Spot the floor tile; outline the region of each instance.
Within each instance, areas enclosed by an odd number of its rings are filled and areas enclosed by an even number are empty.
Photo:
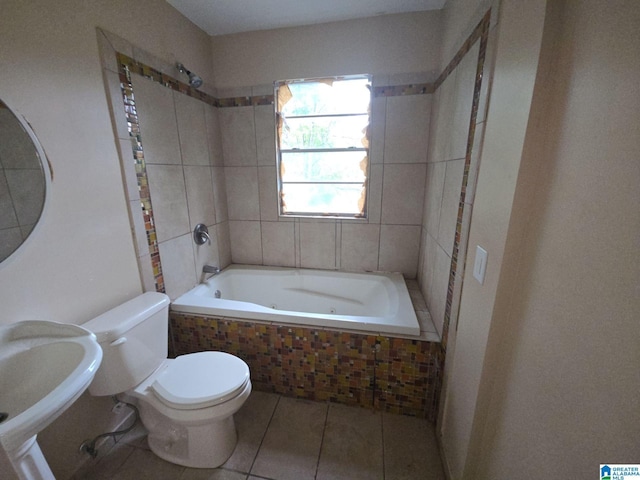
[[[316,479],[321,480],[380,480],[384,479],[383,468],[382,417],[380,413],[364,409],[331,404],[329,408]]]
[[[258,452],[259,448],[279,399],[279,395],[263,392],[253,391],[243,406],[234,416],[235,423],[238,434],[238,442],[232,455],[222,467],[228,469],[243,472],[249,472]]]
[[[136,449],[132,446],[122,443],[118,443],[114,445],[101,457],[102,451],[106,450],[106,446],[102,446],[99,450],[99,457],[96,459],[89,458],[87,462],[72,478],[74,480],[94,480],[112,478],[115,473],[125,462],[128,458]]]
[[[174,480],[179,479],[184,470],[184,467],[167,462],[163,460],[150,451],[142,449],[135,449],[125,462],[110,478],[121,480]]]
[[[385,480],[445,480],[435,436],[434,426],[427,420],[404,416],[384,413],[383,418],[384,460]]]
[[[323,431],[328,405],[320,403],[281,397],[253,466],[250,474],[280,480],[314,480],[316,468],[321,446]]]
[[[85,466],[73,476],[73,480],[147,479],[160,480],[364,480],[439,480],[444,478],[433,425],[425,420],[391,414],[383,414],[362,408],[292,399],[262,392],[254,392],[236,415],[236,424],[239,435],[238,446],[226,464],[216,469],[192,469],[168,463],[148,450],[145,427],[139,425],[115,443],[109,438],[99,449],[98,458],[89,460]]]
[[[248,474],[217,468],[219,469],[205,469],[185,468],[184,473],[179,478],[179,480],[246,480]]]

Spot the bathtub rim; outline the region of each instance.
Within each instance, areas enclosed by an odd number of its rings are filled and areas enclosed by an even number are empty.
[[[269,324],[274,324],[292,328],[299,327],[312,328],[322,330],[334,330],[371,335],[393,336],[417,339],[423,339],[422,330],[417,313],[414,309],[405,279],[401,273],[380,271],[372,272],[363,272],[268,266],[232,264],[223,269],[221,273],[230,270],[246,270],[281,271],[299,270],[329,274],[333,273],[382,276],[392,282],[399,296],[399,311],[401,315],[406,315],[414,319],[415,323],[410,326],[381,324],[377,319],[388,319],[388,317],[381,317],[315,314],[322,322],[314,321],[303,312],[288,311],[286,315],[279,314],[277,310],[272,311],[263,306],[256,311],[235,310],[215,307],[215,313],[210,306],[206,304],[208,299],[194,293],[197,289],[209,288],[206,284],[217,276],[212,276],[195,286],[187,292],[171,302],[170,310],[177,313],[201,315],[216,318],[224,318]],[[362,325],[364,326],[350,329],[347,325]],[[295,323],[291,322],[294,317],[299,321]],[[240,302],[249,305],[255,305],[248,302]]]

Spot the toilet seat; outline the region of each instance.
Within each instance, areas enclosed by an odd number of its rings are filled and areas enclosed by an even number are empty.
[[[249,369],[246,363],[238,357],[222,352],[206,351],[180,356],[168,363],[158,373],[150,388],[159,400],[168,407],[180,410],[194,410],[213,406],[225,402],[238,395],[244,390],[250,378]]]

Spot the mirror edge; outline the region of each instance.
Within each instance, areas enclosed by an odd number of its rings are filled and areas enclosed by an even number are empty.
[[[30,123],[23,115],[18,112],[4,100],[0,101],[14,116],[28,135],[34,146],[40,161],[40,165],[44,178],[44,196],[42,208],[33,228],[28,235],[20,245],[4,259],[0,260],[0,271],[15,261],[18,256],[17,253],[28,247],[32,242],[37,233],[42,227],[42,220],[45,213],[49,207],[51,191],[51,187],[53,179],[53,171],[52,166],[45,152],[43,147]]]

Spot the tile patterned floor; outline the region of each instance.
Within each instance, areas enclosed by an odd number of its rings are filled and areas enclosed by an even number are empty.
[[[432,480],[444,479],[432,424],[425,420],[377,412],[355,407],[293,399],[263,392],[253,392],[247,402],[235,416],[239,439],[235,451],[225,464],[217,469],[191,469],[169,463],[155,456],[147,447],[145,430],[141,425],[110,446],[102,447],[97,459],[89,462],[73,479],[101,480],[110,479],[137,480],[145,479],[162,480]]]

